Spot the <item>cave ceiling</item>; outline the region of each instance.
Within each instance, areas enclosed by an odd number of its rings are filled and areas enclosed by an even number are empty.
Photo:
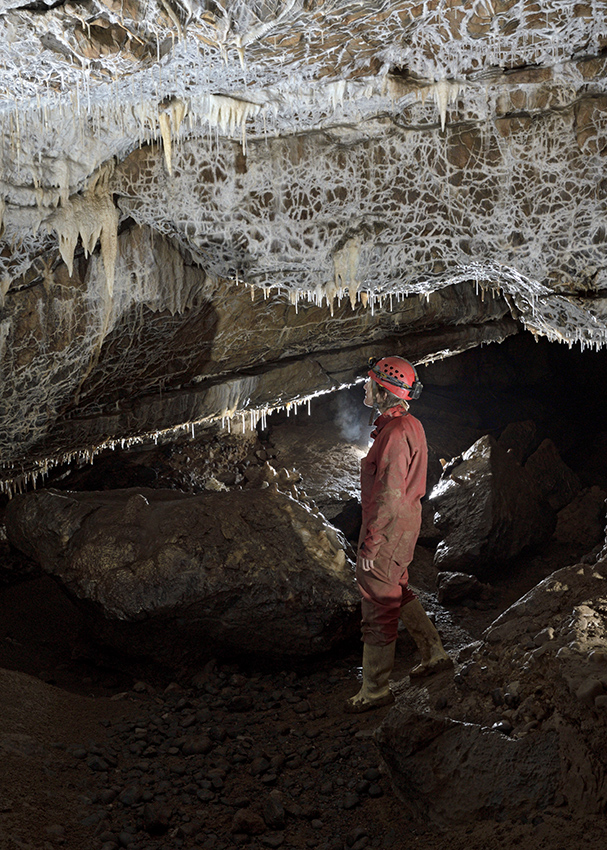
[[[339,0],[89,0],[82,2],[0,0],[0,477],[8,491],[61,459],[241,415],[255,420],[269,410],[355,381],[365,357],[399,343],[418,362],[503,338],[522,327],[553,340],[600,349],[607,338],[607,266],[605,261],[607,182],[606,3],[563,0],[373,0],[364,3]]]

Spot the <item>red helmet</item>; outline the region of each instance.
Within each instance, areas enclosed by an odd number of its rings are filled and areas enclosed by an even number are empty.
[[[405,400],[414,400],[420,397],[423,386],[418,379],[416,371],[412,364],[404,358],[397,356],[389,356],[377,360],[372,357],[369,361],[369,377],[394,395]]]

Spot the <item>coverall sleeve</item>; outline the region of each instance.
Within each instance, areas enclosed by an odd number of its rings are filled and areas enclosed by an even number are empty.
[[[405,530],[404,525],[406,521],[402,510],[407,488],[407,479],[412,458],[412,451],[408,440],[397,433],[392,431],[385,436],[381,433],[377,439],[386,441],[383,445],[378,446],[376,472],[370,496],[368,512],[366,518],[366,534],[361,547],[361,555],[374,561],[382,547],[388,542],[395,546]]]

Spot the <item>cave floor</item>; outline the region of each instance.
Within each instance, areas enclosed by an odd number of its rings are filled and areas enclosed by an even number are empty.
[[[567,810],[547,809],[528,822],[476,822],[439,832],[408,821],[383,771],[372,733],[389,708],[355,717],[342,713],[342,703],[357,687],[359,647],[354,645],[304,668],[285,663],[269,670],[243,664],[209,662],[203,669],[160,670],[152,665],[131,665],[100,655],[82,640],[79,613],[50,578],[35,574],[0,591],[0,730],[0,848],[40,848],[162,850],[179,847],[224,850],[243,845],[255,850],[265,847],[304,848],[418,848],[438,850],[484,850],[488,847],[551,850],[605,846],[607,828],[603,821],[576,820]],[[532,578],[522,570],[497,588],[491,607],[438,609],[437,621],[447,648],[455,651],[466,638],[474,640],[494,617],[524,591]],[[399,637],[394,680],[403,680],[416,657],[408,638]]]

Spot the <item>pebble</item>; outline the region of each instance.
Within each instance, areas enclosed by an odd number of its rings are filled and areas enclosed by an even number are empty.
[[[577,689],[575,694],[577,699],[581,702],[587,705],[594,705],[597,697],[602,695],[606,692],[600,680],[589,677]]]
[[[501,688],[496,688],[491,691],[491,696],[494,706],[498,707],[504,704],[504,696],[503,692]]]
[[[349,793],[344,796],[342,803],[343,808],[348,810],[354,808],[360,804],[360,799],[358,795],[354,793]]]
[[[232,833],[243,833],[248,836],[257,835],[261,835],[267,831],[266,825],[262,817],[249,809],[239,809],[234,816],[232,824]]]
[[[346,835],[346,845],[349,849],[358,842],[361,838],[368,837],[367,831],[361,827],[356,827]]]
[[[201,802],[209,802],[215,799],[215,794],[211,791],[207,789],[201,789],[197,791],[196,796]]]
[[[170,808],[163,806],[146,803],[143,809],[143,823],[145,831],[152,836],[159,836],[163,835],[168,831],[170,818],[172,813]]]
[[[199,754],[206,754],[210,752],[213,746],[212,742],[209,737],[203,736],[197,737],[189,737],[184,740],[181,746],[182,753],[187,756]]]
[[[270,835],[260,837],[260,843],[265,846],[272,848],[278,848],[283,844],[284,840],[284,835],[280,834]]]
[[[373,782],[379,780],[381,777],[381,772],[376,768],[369,768],[364,771],[363,775],[363,779]]]
[[[119,801],[126,806],[132,806],[141,801],[141,789],[137,786],[133,785],[131,786],[127,786],[118,796]]]
[[[252,776],[257,776],[267,771],[270,767],[270,762],[266,759],[262,757],[254,758],[249,767],[249,771]]]
[[[266,799],[263,806],[263,818],[267,826],[271,829],[280,830],[284,829],[286,822],[286,814],[282,799],[282,796],[278,790],[273,790]]]
[[[359,720],[335,714],[315,705],[307,695],[312,682],[316,693],[335,691],[326,675],[299,681],[294,675],[247,677],[221,669],[209,672],[202,687],[188,689],[178,686],[156,691],[151,685],[141,690],[141,714],[134,719],[107,724],[107,737],[100,742],[77,743],[66,749],[75,768],[90,762],[101,769],[85,771],[79,804],[86,807],[92,833],[91,850],[177,850],[195,846],[210,850],[232,850],[248,844],[271,848],[291,845],[297,834],[300,847],[312,846],[321,850],[345,850],[339,823],[364,802],[370,807],[373,796],[382,796],[381,771],[372,763],[365,768],[365,756],[375,752],[369,738],[373,731]],[[348,850],[360,850],[371,841],[363,829],[348,845]]]
[[[64,838],[65,834],[65,826],[58,824],[54,824],[46,827],[45,831],[46,835],[53,839],[59,839]]]
[[[74,758],[81,759],[85,759],[89,753],[85,748],[79,747],[75,747],[71,752]]]

